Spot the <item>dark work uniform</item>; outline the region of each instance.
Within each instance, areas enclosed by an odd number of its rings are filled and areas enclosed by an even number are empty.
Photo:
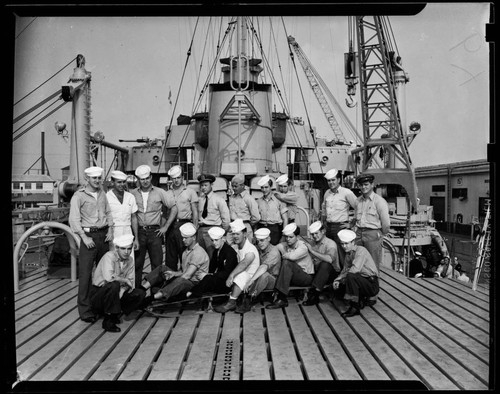
[[[192,293],[192,297],[198,297],[206,293],[214,292],[215,293],[225,293],[230,291],[231,287],[226,287],[226,281],[229,275],[238,264],[238,257],[236,251],[228,244],[225,241],[220,250],[213,250],[209,266],[209,274],[203,277],[201,281],[190,290]]]

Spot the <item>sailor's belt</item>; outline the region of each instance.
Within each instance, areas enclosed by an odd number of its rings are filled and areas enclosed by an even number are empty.
[[[107,231],[109,227],[107,224],[106,226],[100,227],[83,227],[84,232],[91,233],[98,232]]]
[[[358,230],[365,231],[381,231],[381,229],[379,228],[374,228],[362,227],[358,227]]]
[[[191,219],[176,219],[176,222],[186,223],[187,222],[191,222]]]
[[[279,226],[283,223],[273,223],[260,222],[257,224],[264,227]]]
[[[144,226],[139,226],[140,229],[147,230],[155,230],[160,228],[160,225],[146,225]]]
[[[343,221],[345,222],[327,222],[327,225],[338,225],[350,223],[347,221]]]

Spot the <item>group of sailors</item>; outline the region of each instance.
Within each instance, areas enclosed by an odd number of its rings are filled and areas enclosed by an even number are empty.
[[[362,193],[359,197],[341,185],[342,174],[336,169],[330,169],[325,175],[329,187],[324,196],[319,220],[307,227],[311,238],[302,236],[295,220],[297,212],[297,196],[292,189],[293,181],[283,174],[275,180],[278,191],[272,192],[273,179],[267,175],[258,180],[263,195],[256,199],[247,191],[244,175],[238,174],[231,179],[231,193],[227,201],[212,189],[216,178],[209,173],[198,176],[200,194],[185,185],[181,167],[175,165],[167,172],[173,184],[170,190],[153,186],[150,166],[142,165],[135,170],[137,188],[127,191],[127,175],[119,171],[111,172],[112,187],[106,193],[102,187],[103,168],[91,166],[85,170],[86,185],[74,194],[71,201],[69,223],[72,231],[80,237],[78,270],[79,284],[77,305],[80,317],[85,322],[94,323],[100,314],[104,316],[102,326],[106,331],[119,332],[120,318],[157,300],[165,301],[182,298],[196,298],[208,293],[229,294],[226,302],[213,308],[218,312],[248,312],[264,290],[273,290],[274,298],[265,308],[272,309],[286,307],[290,286],[309,287],[308,296],[303,305],[316,305],[320,300],[320,293],[327,285],[333,285],[334,296],[345,301],[349,308],[341,314],[346,317],[356,316],[365,305],[373,305],[377,300],[383,236],[390,231],[389,204],[374,191],[374,177],[370,174],[362,174],[355,179]],[[151,262],[151,271],[143,276],[146,252]],[[348,213],[352,208],[354,212],[353,220]]]

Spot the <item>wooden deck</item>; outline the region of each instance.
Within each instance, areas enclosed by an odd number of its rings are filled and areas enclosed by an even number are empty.
[[[156,318],[143,311],[137,311],[122,319],[121,333],[107,333],[101,327],[101,319],[92,325],[79,320],[76,304],[77,283],[66,279],[48,279],[45,270],[39,269],[20,281],[20,291],[15,294],[15,315],[17,370],[21,381],[51,382],[84,381],[218,381],[222,380],[257,381],[288,381],[349,382],[360,385],[370,382],[387,383],[416,381],[433,390],[488,390],[492,375],[490,368],[490,325],[489,290],[481,286],[475,292],[462,283],[446,279],[409,279],[393,271],[383,269],[378,304],[361,310],[361,316],[345,319],[339,315],[347,307],[340,301],[333,303],[326,298],[317,306],[302,306],[300,301],[290,297],[287,309],[268,310],[261,306],[243,315],[230,312],[222,315],[212,311],[204,312],[195,304],[174,310],[171,318]]]

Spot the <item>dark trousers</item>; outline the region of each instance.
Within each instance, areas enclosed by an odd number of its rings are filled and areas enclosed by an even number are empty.
[[[381,264],[382,256],[382,250],[383,240],[384,236],[381,230],[377,229],[364,229],[358,228],[356,232],[356,244],[363,246],[368,250],[374,261],[378,270]]]
[[[316,288],[317,290],[321,291],[326,284],[331,284],[334,280],[339,274],[339,272],[335,271],[333,267],[330,263],[322,261],[315,267],[315,272],[314,277],[312,283],[312,287]]]
[[[125,292],[120,299],[119,297],[120,287],[120,283],[116,281],[109,282],[100,287],[92,286],[90,294],[90,299],[93,311],[97,313],[106,314],[118,314],[123,311],[126,315],[139,308],[145,297],[145,291],[141,289],[134,289],[130,292]]]
[[[341,224],[327,223],[326,225],[326,229],[325,236],[333,240],[337,245],[337,247],[339,262],[341,269],[344,265],[345,257],[345,251],[342,247],[340,241],[337,234],[342,229],[345,224]]]
[[[109,243],[105,241],[107,231],[99,231],[101,232],[86,233],[86,235],[92,238],[95,244],[95,247],[88,249],[82,239],[79,249],[78,274],[79,284],[77,302],[80,318],[85,319],[94,315],[91,308],[89,296],[89,293],[92,286],[92,271],[95,265],[99,262],[103,255],[109,251]]]
[[[283,224],[263,224],[259,222],[259,223],[256,224],[256,230],[260,228],[268,228],[270,231],[270,239],[271,237],[270,243],[274,245],[276,245],[280,242],[282,235]]]
[[[162,265],[163,260],[162,237],[158,237],[154,229],[147,230],[139,228],[138,234],[139,246],[139,250],[135,254],[135,286],[136,288],[140,286],[142,281],[144,264],[146,255],[148,252],[151,264],[151,270]]]
[[[184,294],[192,289],[195,283],[190,280],[185,279],[181,277],[177,277],[167,280],[165,278],[163,274],[167,269],[164,265],[156,268],[148,274],[146,275],[145,279],[151,284],[151,288],[155,287],[160,289],[157,291],[161,291],[163,300],[168,300],[168,299],[177,295]]]
[[[231,287],[227,287],[225,283],[226,283],[227,277],[220,276],[214,275],[206,275],[203,279],[190,290],[193,297],[199,297],[207,293],[215,293],[222,294],[231,292]]]
[[[284,259],[281,266],[280,272],[276,280],[275,289],[284,294],[287,295],[289,291],[290,286],[310,286],[313,280],[313,275],[307,274],[296,262]]]
[[[182,241],[182,236],[179,229],[185,222],[178,221],[180,222],[174,222],[169,229],[166,234],[165,247],[165,265],[175,271],[179,269],[183,251],[185,247]]]
[[[345,284],[345,300],[353,302],[358,303],[360,299],[374,297],[378,294],[379,290],[379,282],[378,277],[374,276],[370,277],[365,277],[358,273],[348,273],[346,277]]]

